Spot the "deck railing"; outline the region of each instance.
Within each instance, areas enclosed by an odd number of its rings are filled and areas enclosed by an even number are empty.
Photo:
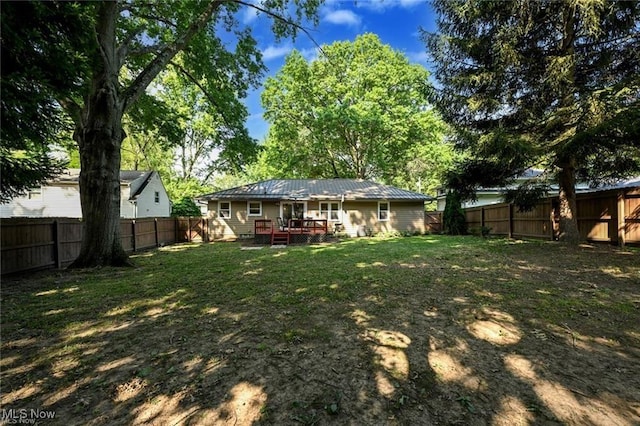
[[[254,225],[254,234],[269,234],[273,233],[274,229],[272,220],[270,219],[256,219]]]
[[[290,234],[317,234],[328,233],[328,224],[326,219],[290,219],[287,223],[287,228],[282,232],[287,232]],[[278,230],[271,219],[256,219],[254,225],[254,234],[270,234]]]
[[[288,224],[288,230],[290,234],[326,234],[328,231],[327,219],[289,219]]]

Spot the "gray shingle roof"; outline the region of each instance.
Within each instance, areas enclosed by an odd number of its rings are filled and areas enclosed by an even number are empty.
[[[153,171],[127,170],[121,170],[119,175],[121,183],[129,183],[134,181],[146,175],[145,180],[151,173],[152,175]],[[60,182],[73,183],[77,183],[79,180],[80,169],[65,169],[63,173],[57,176],[54,181]]]
[[[197,198],[208,200],[229,199],[294,199],[298,200],[321,199],[341,199],[343,195],[345,200],[404,200],[429,201],[434,198],[423,194],[365,180],[349,179],[274,179],[249,184],[204,195]]]

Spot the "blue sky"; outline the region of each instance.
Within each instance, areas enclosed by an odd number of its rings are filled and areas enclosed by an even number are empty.
[[[321,45],[330,44],[336,41],[353,41],[357,36],[368,32],[377,34],[383,43],[390,45],[393,49],[403,52],[412,62],[421,64],[428,68],[425,44],[419,39],[419,27],[431,31],[435,31],[435,16],[427,0],[326,0],[319,13],[320,23],[315,27],[305,25],[316,42]],[[263,55],[263,60],[268,69],[267,77],[275,74],[282,67],[285,57],[294,49],[300,51],[306,58],[311,59],[315,56],[316,48],[312,40],[302,32],[295,41],[288,39],[276,43],[269,29],[270,22],[265,16],[256,16],[254,9],[246,8],[241,17],[244,23],[251,26]],[[251,92],[245,101],[250,115],[247,124],[251,136],[262,142],[268,130],[268,124],[263,120],[260,99],[262,87]]]

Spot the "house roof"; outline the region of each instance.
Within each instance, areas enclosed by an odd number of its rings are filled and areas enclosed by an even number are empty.
[[[129,199],[132,200],[136,199],[142,192],[148,184],[155,171],[127,170],[120,170],[120,182],[121,186],[131,186],[131,193]],[[66,170],[49,183],[50,184],[60,183],[69,184],[78,184],[79,180],[80,169],[66,169]]]
[[[614,183],[602,185],[603,186],[598,186],[593,188],[589,188],[580,192],[591,192],[606,191],[611,190],[633,188],[640,187],[640,175],[632,178],[624,180],[620,180]]]
[[[126,170],[120,170],[120,180],[121,184],[127,184],[139,179],[144,176],[146,180],[154,171]],[[66,169],[52,181],[54,182],[73,183],[78,183],[79,179],[80,169]]]
[[[272,199],[276,200],[287,199],[303,200],[316,199],[334,199],[355,200],[398,200],[431,201],[432,197],[415,192],[401,189],[392,186],[380,184],[372,181],[355,179],[274,179],[262,181],[203,195],[197,198],[208,200],[243,199]]]

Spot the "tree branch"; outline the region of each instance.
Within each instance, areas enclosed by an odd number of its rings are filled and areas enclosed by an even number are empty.
[[[307,29],[300,25],[275,13],[268,10],[255,4],[248,3],[244,1],[240,0],[231,0],[235,3],[250,7],[264,13],[269,16],[277,20],[293,27],[301,31],[305,34],[327,59],[329,59],[329,57],[324,51],[320,45],[313,37]]]
[[[139,28],[136,30],[131,32],[131,34],[125,39],[117,50],[118,65],[120,69],[123,65],[126,57],[129,52],[131,42],[142,32],[143,28]]]
[[[209,3],[205,9],[195,21],[190,25],[182,36],[178,37],[174,43],[166,46],[145,68],[124,92],[123,97],[125,110],[141,96],[151,82],[160,72],[173,58],[177,53],[185,48],[191,40],[199,31],[203,29],[213,14],[224,2],[224,0],[214,0]]]
[[[179,64],[174,61],[170,61],[169,64],[173,66],[190,80],[194,84],[200,89],[209,102],[215,106],[218,112],[222,118],[225,124],[228,128],[232,129],[234,128],[223,112],[223,109],[201,83],[187,70]]]
[[[169,27],[171,27],[175,29],[178,29],[178,25],[176,23],[158,16],[136,13],[132,12],[132,15],[139,18],[146,19],[152,21],[157,21],[162,23]]]
[[[166,45],[162,44],[153,44],[155,45],[143,46],[138,49],[129,50],[129,54],[133,56],[139,56],[143,55],[157,51],[161,51],[166,48]]]
[[[67,97],[57,99],[57,101],[72,119],[76,125],[76,126],[82,123],[82,107],[72,99]]]

